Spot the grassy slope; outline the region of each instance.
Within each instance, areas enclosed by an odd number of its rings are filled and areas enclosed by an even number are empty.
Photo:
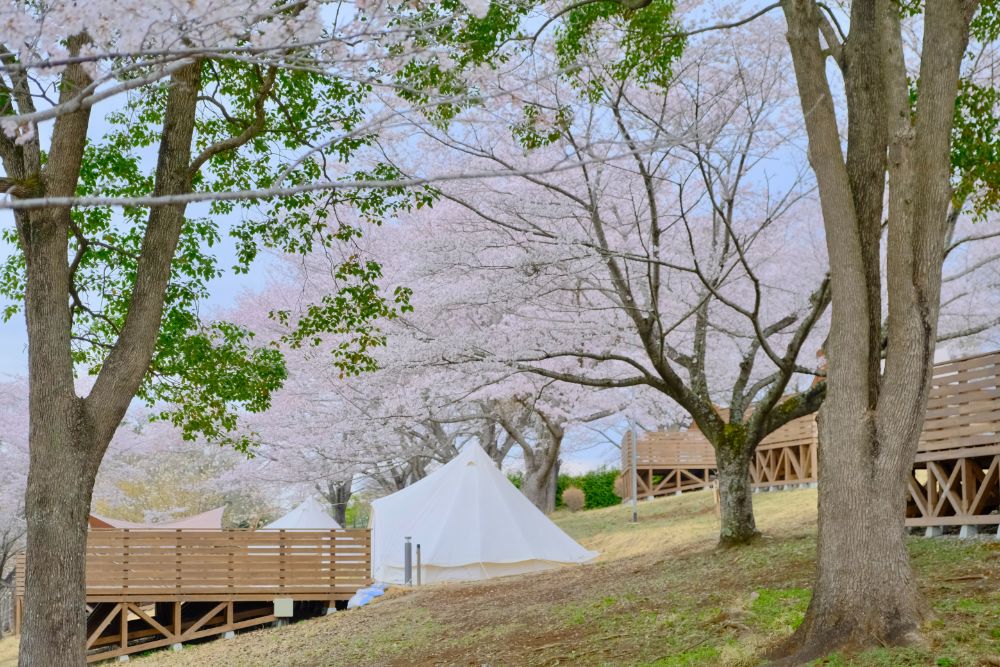
[[[760,652],[789,633],[801,618],[809,597],[808,585],[813,567],[816,491],[810,490],[755,495],[758,518],[767,538],[749,548],[727,552],[712,551],[717,524],[708,492],[640,504],[640,525],[627,524],[628,507],[557,516],[557,522],[585,545],[603,552],[595,564],[503,580],[393,592],[369,607],[279,629],[249,632],[229,641],[213,641],[175,653],[161,652],[138,661],[144,667],[185,667],[231,664],[298,666],[340,665],[715,665],[754,665]],[[834,656],[827,665],[1000,665],[1000,543],[913,539],[911,550],[919,576],[936,616],[926,630],[932,646],[925,650],[878,650],[848,660]]]
[[[4,667],[16,665],[17,659],[17,643],[16,638],[9,638],[0,639],[0,666]]]

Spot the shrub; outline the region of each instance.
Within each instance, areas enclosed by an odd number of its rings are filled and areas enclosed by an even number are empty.
[[[573,512],[583,509],[585,505],[585,495],[582,490],[576,487],[570,487],[563,492],[562,497],[564,504]]]
[[[579,476],[560,475],[558,480],[557,507],[565,505],[561,494],[570,487],[576,487],[583,491],[585,498],[585,509],[593,509],[618,505],[621,501],[621,496],[616,492],[615,481],[619,476],[619,471],[615,469],[606,469],[602,468]]]
[[[557,487],[556,502],[556,508],[567,506],[561,495],[570,487],[575,487],[583,491],[585,499],[584,509],[593,509],[617,505],[621,502],[622,496],[616,482],[620,475],[618,469],[608,469],[602,468],[579,476],[559,475]],[[506,475],[513,485],[520,489],[523,475],[519,472]]]

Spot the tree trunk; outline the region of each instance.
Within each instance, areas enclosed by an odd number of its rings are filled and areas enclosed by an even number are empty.
[[[556,492],[558,482],[559,458],[564,431],[562,427],[539,412],[533,410],[531,417],[536,442],[531,443],[524,432],[509,421],[500,422],[506,432],[522,448],[525,470],[522,478],[521,491],[530,501],[544,513],[550,513],[555,510]]]
[[[555,511],[556,491],[558,480],[558,466],[554,464],[547,464],[532,466],[528,464],[529,460],[526,456],[525,465],[525,471],[522,479],[521,492],[539,509],[546,514]],[[541,456],[534,457],[544,461],[548,457]]]
[[[902,442],[878,441],[871,428],[871,421],[840,411],[841,405],[831,401],[821,409],[819,461],[822,477],[819,487],[819,541],[817,574],[812,600],[804,621],[796,633],[795,653],[786,663],[796,665],[825,656],[835,650],[857,650],[874,644],[902,645],[920,642],[918,628],[926,613],[910,567],[903,524],[906,486],[912,459]]]
[[[716,446],[717,471],[720,495],[720,529],[719,548],[727,548],[747,544],[759,536],[756,526],[753,510],[750,468],[750,455],[745,447],[731,446]]]
[[[96,468],[92,460],[90,443],[78,433],[70,435],[72,409],[61,420],[51,408],[44,411],[50,422],[63,422],[67,432],[65,439],[52,438],[42,443],[39,437],[33,438],[26,501],[26,515],[28,524],[25,603],[19,662],[20,667],[76,666],[85,664],[86,625],[85,621],[85,553],[88,517]]]
[[[341,527],[346,527],[346,509],[352,495],[352,479],[348,478],[347,480],[337,481],[328,481],[326,485],[326,489],[323,493],[333,513],[333,517]]]
[[[85,664],[84,559],[87,519],[96,469],[93,451],[94,437],[84,402],[75,396],[71,347],[71,318],[68,289],[71,278],[67,257],[70,209],[50,209],[15,213],[18,234],[26,265],[25,319],[28,333],[29,399],[29,469],[25,503],[27,534],[26,592],[19,662],[22,667],[69,667]],[[48,161],[42,174],[46,194],[54,196],[75,194],[89,121],[89,110],[83,109],[60,116],[54,123]],[[79,65],[71,65],[65,69],[60,85],[60,101],[66,101],[91,81]],[[69,44],[71,53],[77,51],[82,40],[73,37]]]
[[[73,667],[85,665],[85,553],[87,521],[96,474],[107,447],[146,373],[156,345],[171,265],[184,219],[183,204],[150,209],[129,311],[116,345],[109,353],[87,399],[76,397],[71,352],[72,325],[69,290],[72,278],[67,260],[70,210],[48,209],[16,214],[19,237],[26,260],[25,316],[29,343],[29,471],[25,505],[27,524],[27,564],[23,630],[19,660],[20,667]],[[174,194],[190,189],[189,162],[201,65],[196,63],[175,72],[167,101],[153,193]],[[44,174],[47,195],[72,196],[76,190],[89,119],[88,108],[60,116],[54,124],[49,159]],[[90,81],[80,65],[70,65],[63,76],[61,100]]]
[[[818,561],[813,597],[805,619],[781,654],[787,655],[782,664],[799,665],[837,650],[920,642],[919,627],[924,611],[904,543],[904,514],[908,480],[923,421],[934,352],[950,191],[950,140],[962,57],[968,41],[969,23],[978,3],[973,0],[939,0],[925,4],[916,113],[912,109],[897,4],[885,1],[852,4],[851,29],[843,60],[850,120],[846,163],[826,71],[825,52],[817,34],[824,18],[812,0],[787,0],[783,5],[809,143],[809,160],[817,177],[830,263],[832,297],[827,398],[820,412]],[[888,183],[886,274],[887,318],[883,335],[877,261],[882,220],[878,213]],[[888,132],[863,132],[868,124],[885,124]]]

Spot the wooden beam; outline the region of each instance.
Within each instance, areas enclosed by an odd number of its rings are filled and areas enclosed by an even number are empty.
[[[165,647],[177,642],[173,639],[160,639],[134,645],[123,649],[119,648],[109,651],[103,651],[90,654],[87,658],[88,663],[97,662],[124,655],[156,649]],[[231,627],[220,626],[198,631],[186,637],[187,641],[213,636],[228,631],[233,631],[273,622],[277,619],[272,613],[234,623]]]
[[[937,462],[928,462],[928,471],[933,473],[934,476],[940,484],[941,496],[932,511],[932,516],[941,516],[941,511],[944,507],[945,500],[948,500],[957,515],[963,513],[961,499],[955,496],[952,486],[957,479],[960,471],[960,466],[955,466],[950,475],[946,477],[942,473],[941,469]]]
[[[156,630],[167,638],[172,638],[176,635],[162,625],[143,611],[140,606],[132,603],[127,603],[126,608],[137,616],[151,627]]]
[[[996,496],[1000,496],[1000,455],[994,457],[991,464],[982,478],[980,484],[978,491],[971,501],[968,514],[978,514],[984,511],[985,502],[990,497],[991,485],[996,480],[997,484],[997,488],[992,490],[996,491]]]
[[[958,515],[956,516],[944,516],[914,517],[905,519],[905,525],[910,527],[941,526],[982,525],[996,525],[1000,524],[1000,515]]]
[[[120,646],[124,649],[128,647],[129,643],[129,615],[128,606],[123,603],[120,607]]]
[[[202,616],[194,623],[182,633],[179,639],[182,641],[193,639],[192,635],[198,631],[202,626],[217,615],[221,611],[226,608],[227,604],[228,603],[224,602],[215,606],[207,613]]]
[[[104,619],[92,633],[87,640],[85,648],[89,649],[97,639],[116,617],[122,606],[122,603],[118,603],[113,607]]]
[[[908,482],[909,493],[922,516],[928,516],[928,512],[927,499],[923,492],[923,488],[916,479],[911,470],[911,473]]]

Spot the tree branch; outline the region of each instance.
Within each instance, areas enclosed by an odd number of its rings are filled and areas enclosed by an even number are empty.
[[[172,264],[184,221],[185,206],[157,206],[150,210],[137,268],[131,301],[124,325],[113,350],[108,356],[86,401],[94,416],[95,428],[102,436],[97,441],[108,442],[144,379],[155,351]],[[167,99],[154,188],[154,196],[169,196],[190,190],[189,166],[200,82],[200,63],[194,62],[174,72]]]

